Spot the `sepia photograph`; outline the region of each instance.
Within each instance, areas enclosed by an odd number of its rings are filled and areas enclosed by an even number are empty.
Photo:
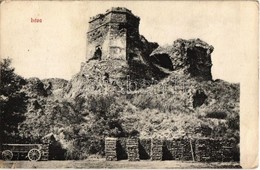
[[[0,79],[0,168],[66,168],[97,169],[118,168],[122,169],[225,168],[253,168],[258,166],[258,1],[76,1],[2,1],[0,17],[0,47],[1,70]]]

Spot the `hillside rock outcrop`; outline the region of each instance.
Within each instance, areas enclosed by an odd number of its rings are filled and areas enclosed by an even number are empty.
[[[212,51],[213,53],[214,47],[199,39],[183,40],[185,39],[178,39],[170,46],[160,47],[156,49],[152,52],[151,57],[154,58],[160,56],[164,56],[165,59],[167,56],[170,57],[164,60],[169,60],[170,58],[173,67],[165,66],[164,67],[169,69],[176,70],[182,69],[184,73],[191,75],[192,77],[196,77],[202,80],[212,80],[211,68],[212,66],[211,55]],[[164,62],[160,62],[162,66],[162,64]]]

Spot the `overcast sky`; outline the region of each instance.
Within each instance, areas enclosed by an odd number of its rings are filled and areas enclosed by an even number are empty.
[[[212,54],[212,63],[213,61],[212,73],[214,79],[223,79],[232,82],[240,82],[240,79],[247,75],[246,70],[249,64],[255,64],[251,59],[255,52],[251,45],[256,42],[257,6],[256,2],[250,1],[244,2],[240,1],[236,2],[229,1],[225,2],[217,1],[198,1],[194,2],[188,1],[164,1],[160,2],[156,1],[139,1],[135,2],[131,1],[124,2],[116,1],[87,1],[70,2],[68,1],[50,1],[28,2],[16,1],[14,2],[6,2],[1,4],[1,57],[9,57],[13,59],[13,64],[17,73],[27,78],[29,77],[50,78],[55,77],[69,79],[79,71],[81,62],[85,62],[86,52],[86,35],[89,17],[93,16],[99,13],[103,13],[108,9],[112,7],[127,7],[133,13],[141,18],[140,23],[140,34],[144,35],[149,41],[157,42],[161,45],[167,44],[171,44],[178,38],[188,39],[195,38],[199,38],[214,46],[214,51]],[[42,23],[31,23],[31,18],[35,18],[42,19]]]

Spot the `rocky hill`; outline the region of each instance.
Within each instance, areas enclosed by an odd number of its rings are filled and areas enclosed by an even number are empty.
[[[20,137],[29,142],[39,142],[43,136],[52,133],[66,151],[65,158],[70,159],[78,159],[85,158],[88,154],[95,153],[103,154],[102,143],[105,136],[139,136],[143,138],[158,137],[170,139],[178,137],[232,138],[239,143],[239,84],[233,84],[220,80],[212,80],[211,71],[212,66],[210,53],[213,51],[213,47],[199,39],[193,40],[187,40],[177,39],[172,45],[164,47],[158,47],[148,55],[144,56],[148,62],[131,63],[131,67],[123,60],[94,60],[83,63],[80,71],[69,81],[61,79],[49,79],[41,80],[37,78],[28,78],[22,89],[28,95],[28,103],[24,121],[19,124]],[[64,149],[62,153],[64,158]]]
[[[229,135],[235,137],[239,137],[239,85],[230,83],[220,80],[212,80],[211,69],[212,64],[210,55],[213,50],[213,47],[198,39],[188,40],[177,39],[171,46],[159,47],[150,54],[148,59],[151,64],[165,73],[161,79],[157,79],[146,75],[144,71],[133,65],[134,71],[138,72],[141,78],[146,78],[142,80],[130,77],[128,64],[123,61],[118,60],[98,61],[94,61],[86,63],[82,66],[80,73],[74,76],[66,88],[66,96],[73,99],[82,98],[88,99],[88,95],[98,96],[102,95],[107,96],[113,96],[116,104],[120,106],[123,110],[120,114],[120,118],[125,119],[123,126],[139,131],[141,136],[148,137],[156,135],[167,137],[175,137],[181,135],[189,134],[193,136],[222,137]],[[128,119],[130,116],[131,120],[134,116],[137,120],[132,121]],[[146,119],[161,119],[158,121],[154,120],[148,121]],[[134,121],[135,127],[130,123]],[[217,131],[216,128],[223,129]],[[230,134],[226,132],[231,130]],[[149,131],[149,126],[152,131]]]

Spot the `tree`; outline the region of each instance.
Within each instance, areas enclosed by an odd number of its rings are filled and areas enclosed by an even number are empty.
[[[0,117],[0,144],[4,142],[4,143],[8,142],[9,143],[14,143],[19,141],[18,129],[17,128],[19,123],[23,121],[25,116],[22,114],[26,112],[27,100],[26,94],[22,91],[22,86],[27,83],[26,82],[22,77],[14,73],[14,69],[11,65],[11,59],[7,58],[8,59],[3,59],[0,63],[1,74],[0,77],[1,78],[0,85],[0,112],[1,110]]]

